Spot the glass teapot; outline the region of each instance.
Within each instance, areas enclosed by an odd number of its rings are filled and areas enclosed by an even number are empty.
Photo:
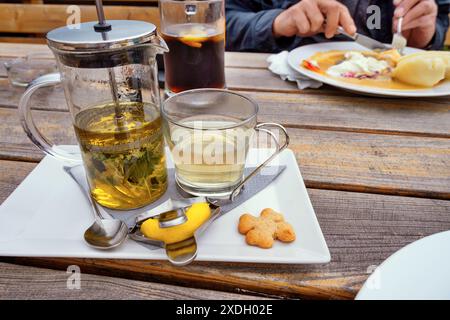
[[[167,51],[166,43],[156,34],[156,27],[150,23],[139,21],[108,20],[108,24],[100,25],[95,22],[81,23],[77,29],[72,26],[63,27],[50,31],[47,35],[47,41],[57,60],[59,73],[48,74],[33,80],[20,100],[19,109],[22,125],[29,138],[41,149],[48,154],[64,161],[84,164],[92,196],[100,204],[109,208],[120,209],[132,209],[144,206],[154,201],[164,194],[167,187],[167,178],[160,115],[160,97],[157,74],[156,55]],[[62,84],[82,156],[68,153],[52,144],[35,126],[30,110],[30,98],[37,89]]]

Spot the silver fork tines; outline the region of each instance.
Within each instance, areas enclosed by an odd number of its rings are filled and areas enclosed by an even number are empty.
[[[403,17],[400,17],[398,21],[397,28],[397,32],[393,35],[392,46],[395,49],[401,54],[403,54],[403,51],[406,46],[407,42],[406,38],[402,36],[402,27]]]

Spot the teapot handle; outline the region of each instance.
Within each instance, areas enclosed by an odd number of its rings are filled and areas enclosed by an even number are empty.
[[[34,92],[41,88],[46,87],[53,86],[61,83],[61,77],[59,73],[50,73],[37,78],[30,83],[20,100],[18,109],[20,117],[21,124],[25,132],[32,142],[44,152],[58,159],[78,164],[82,164],[81,156],[72,154],[63,150],[52,143],[42,134],[36,126],[31,113],[31,107],[29,101]]]

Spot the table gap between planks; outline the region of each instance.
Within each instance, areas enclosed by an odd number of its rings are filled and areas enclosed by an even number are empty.
[[[405,245],[430,234],[450,229],[450,98],[416,99],[393,99],[359,96],[325,86],[320,89],[298,90],[294,84],[283,81],[268,71],[266,63],[267,54],[243,53],[226,53],[226,75],[228,88],[250,95],[260,104],[259,121],[272,121],[281,123],[287,127],[291,138],[291,148],[295,153],[310,196],[332,256],[332,263],[321,265],[278,265],[196,262],[187,267],[176,268],[164,261],[31,258],[0,258],[5,262],[59,269],[75,263],[88,273],[207,289],[268,295],[272,297],[346,299],[353,298],[372,269],[394,252]],[[20,126],[16,108],[23,90],[9,86],[4,68],[0,67],[0,202],[4,200],[44,156],[28,139]],[[76,143],[61,88],[45,89],[33,98],[36,120],[42,131],[57,143]],[[0,62],[35,52],[45,52],[51,60],[53,55],[45,46],[28,44],[0,44]]]

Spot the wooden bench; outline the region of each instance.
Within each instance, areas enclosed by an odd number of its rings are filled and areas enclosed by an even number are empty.
[[[44,4],[44,0],[23,0],[24,3],[15,4],[9,3],[0,3],[0,42],[25,42],[40,43],[44,42],[44,35],[51,29],[65,25],[70,14],[67,11],[69,7],[75,1],[67,0],[62,0],[63,4]],[[105,13],[108,19],[128,19],[141,20],[151,22],[158,26],[160,20],[157,5],[157,0],[132,0],[128,1],[116,0],[109,0],[108,3],[121,3],[121,5],[105,5]],[[79,0],[81,12],[81,22],[96,20],[96,13],[94,5],[89,5],[94,1],[83,0]],[[445,42],[446,46],[450,46],[450,31],[447,34]],[[126,6],[122,3],[133,3],[132,6]]]
[[[73,12],[69,6],[74,4],[40,4],[30,3],[22,4],[0,3],[0,42],[44,42],[44,35],[50,30],[67,24],[67,20]],[[159,13],[157,7],[139,6],[109,5],[105,6],[106,19],[116,19],[139,20],[150,22],[159,26]],[[97,19],[96,10],[94,5],[83,4],[79,5],[81,16],[81,22],[89,21],[93,21]],[[29,2],[40,1],[42,0],[28,0]],[[156,4],[156,2],[150,2]]]
[[[450,47],[450,30],[447,30],[446,38],[445,43],[446,46]],[[449,17],[450,19],[450,14]]]

